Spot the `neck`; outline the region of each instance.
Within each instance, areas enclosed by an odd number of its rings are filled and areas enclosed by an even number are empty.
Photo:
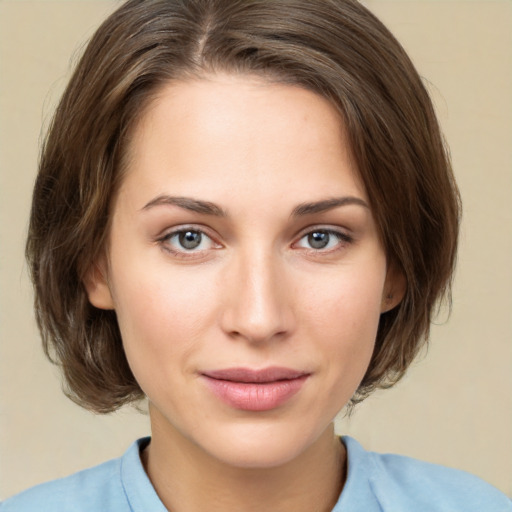
[[[189,440],[180,435],[176,430],[156,426],[152,415],[152,440],[142,455],[142,460],[149,477],[159,497],[168,510],[174,512],[197,512],[205,510],[212,512],[238,512],[242,510],[248,512],[265,510],[271,512],[330,512],[338,499],[345,479],[346,453],[343,445],[335,435],[332,425],[311,445],[296,458],[282,465],[268,468],[242,468],[230,465],[211,456]]]

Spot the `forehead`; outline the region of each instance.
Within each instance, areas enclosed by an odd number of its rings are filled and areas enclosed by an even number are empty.
[[[308,90],[296,86],[268,82],[255,76],[213,75],[201,79],[173,82],[163,87],[141,117],[134,129],[129,149],[129,157],[124,186],[135,182],[137,188],[144,188],[153,194],[168,193],[190,195],[190,189],[215,201],[229,198],[232,191],[250,188],[254,194],[267,195],[268,200],[282,198],[284,192],[290,196],[316,194],[324,196],[338,194],[365,195],[351,153],[340,114],[326,99]]]

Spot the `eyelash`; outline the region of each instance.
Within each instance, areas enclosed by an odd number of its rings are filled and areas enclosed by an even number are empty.
[[[351,236],[344,232],[328,228],[318,227],[316,228],[309,228],[301,234],[297,241],[292,244],[292,246],[311,254],[328,254],[335,253],[355,241]],[[178,249],[174,249],[169,242],[174,238],[187,233],[192,233],[199,234],[201,237],[199,244],[203,243],[203,239],[207,238],[214,249],[222,248],[221,244],[217,243],[203,228],[195,226],[185,226],[167,233],[156,240],[161,245],[162,249],[176,257],[181,258],[190,258],[188,259],[200,258],[204,256],[204,252],[211,248],[195,250],[195,248],[188,250],[186,248]],[[300,241],[315,234],[325,234],[337,238],[336,246],[328,248],[298,247]]]
[[[181,258],[200,258],[204,255],[204,251],[209,249],[198,250],[194,249],[188,251],[186,248],[180,249],[174,249],[170,243],[173,238],[178,237],[187,233],[195,233],[201,236],[200,245],[203,241],[203,238],[207,238],[214,249],[222,248],[220,244],[216,243],[212,236],[211,236],[202,228],[195,226],[185,226],[167,233],[158,239],[157,242],[161,245],[162,249],[176,257]]]
[[[308,228],[307,231],[303,232],[298,240],[292,245],[297,246],[302,240],[315,234],[325,234],[336,238],[337,242],[334,247],[326,248],[317,248],[307,247],[299,248],[312,255],[321,254],[332,254],[342,249],[348,245],[354,242],[354,238],[342,231],[329,228],[319,227],[314,228]],[[328,243],[330,243],[329,239]]]

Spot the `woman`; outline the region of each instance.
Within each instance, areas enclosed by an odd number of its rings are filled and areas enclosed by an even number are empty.
[[[46,141],[35,191],[27,251],[35,286],[38,321],[47,353],[61,364],[73,400],[99,413],[148,396],[152,438],[140,440],[120,459],[24,493],[1,504],[2,510],[253,510],[511,510],[510,500],[480,480],[462,473],[400,457],[371,455],[350,438],[338,439],[332,430],[333,417],[347,404],[355,405],[377,388],[390,386],[403,375],[426,338],[434,308],[449,288],[455,257],[459,215],[458,195],[431,103],[414,67],[390,33],[364,8],[353,1],[188,1],[128,1],[102,25],[90,43],[62,99]]]

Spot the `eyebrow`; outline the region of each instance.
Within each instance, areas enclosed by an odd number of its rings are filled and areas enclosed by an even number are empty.
[[[156,206],[167,205],[173,205],[191,211],[198,213],[203,214],[221,217],[226,217],[227,213],[221,208],[213,203],[192,198],[171,196],[167,195],[161,195],[148,202],[141,210],[147,210]]]
[[[141,210],[147,210],[157,206],[166,205],[176,206],[191,211],[202,214],[220,217],[226,217],[228,216],[225,210],[213,203],[206,201],[185,197],[161,195],[148,202]],[[344,196],[346,197],[333,198],[312,202],[301,203],[294,208],[291,215],[293,217],[297,217],[320,213],[339,207],[349,205],[358,205],[369,209],[368,204],[360,198],[352,196]]]
[[[333,198],[312,202],[302,203],[295,207],[292,213],[292,217],[297,217],[324,212],[339,207],[349,205],[358,205],[363,207],[369,209],[369,205],[362,199],[354,196],[346,196],[344,197]]]

